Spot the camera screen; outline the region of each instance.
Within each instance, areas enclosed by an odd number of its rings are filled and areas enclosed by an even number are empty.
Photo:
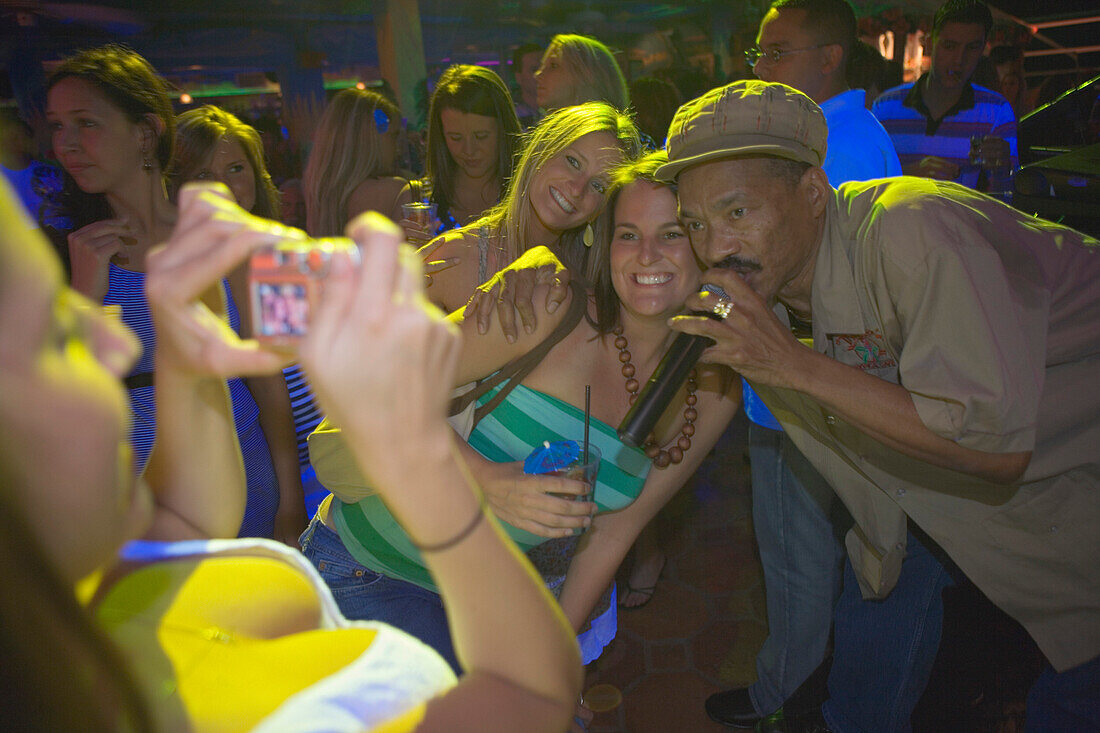
[[[281,336],[300,337],[306,335],[309,318],[309,300],[307,290],[303,284],[293,283],[275,283],[261,282],[256,285],[259,302],[260,319],[256,330],[258,335],[265,337],[277,337]]]

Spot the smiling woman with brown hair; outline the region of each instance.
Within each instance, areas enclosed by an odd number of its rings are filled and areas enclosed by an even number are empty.
[[[592,495],[583,483],[555,476],[534,476],[545,482],[536,501],[549,512],[567,513],[577,506],[576,526],[587,526],[576,545],[562,548],[562,559],[541,569],[580,639],[583,662],[592,662],[616,634],[615,610],[600,607],[617,568],[642,528],[690,477],[740,405],[740,387],[726,370],[700,367],[678,393],[642,449],[625,445],[615,430],[673,339],[667,320],[683,311],[684,300],[698,290],[702,272],[677,217],[676,197],[669,185],[656,182],[653,171],[665,160],[662,152],[639,161],[628,161],[609,175],[609,202],[601,237],[588,251],[583,271],[592,287],[573,286],[571,300],[553,314],[541,315],[535,330],[510,341],[496,328],[483,335],[461,309],[450,317],[463,331],[463,346],[454,385],[478,382],[474,390],[460,399],[475,405],[476,422],[466,441],[474,453],[466,457],[475,471],[512,470],[545,441],[578,440],[585,431],[585,386],[591,386],[590,442],[603,454]],[[303,537],[303,550],[333,589],[346,616],[385,620],[424,640],[457,666],[441,600],[414,541],[404,535],[362,471],[350,461],[339,416],[332,416],[310,438],[310,450],[319,478],[333,493]],[[537,552],[550,539],[505,522],[504,528],[522,550]],[[536,287],[535,299],[545,295],[546,286]],[[586,629],[594,610],[600,615]]]

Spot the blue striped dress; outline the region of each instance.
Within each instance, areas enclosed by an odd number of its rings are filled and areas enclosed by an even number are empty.
[[[247,503],[239,537],[272,537],[274,533],[274,519],[279,503],[278,484],[267,443],[259,422],[259,410],[253,397],[242,379],[233,378],[228,381],[236,429],[240,443],[247,477]],[[121,306],[122,320],[140,340],[144,351],[130,374],[135,375],[152,372],[156,342],[151,316],[145,296],[145,274],[121,268],[110,263],[107,294],[103,304]],[[135,456],[135,471],[139,474],[144,471],[155,437],[156,411],[153,385],[136,387],[129,390],[132,415],[131,438]],[[239,313],[224,281],[223,290],[227,301],[231,327],[239,332]]]
[[[285,368],[283,374],[287,386],[291,404],[300,468],[304,470],[309,466],[308,437],[320,423],[323,417],[315,401],[305,373],[297,363]]]

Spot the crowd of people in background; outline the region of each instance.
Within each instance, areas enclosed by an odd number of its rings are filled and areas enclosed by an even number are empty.
[[[712,69],[665,68],[629,79],[613,48],[588,35],[562,34],[514,48],[504,76],[483,65],[452,64],[432,80],[423,149],[409,156],[401,109],[384,91],[351,87],[330,95],[309,141],[289,139],[280,121],[201,104],[176,114],[164,78],[134,50],[113,44],[71,54],[52,70],[44,103],[52,150],[43,156],[30,124],[0,109],[0,324],[2,573],[31,600],[1,603],[3,667],[29,670],[17,684],[28,729],[417,729],[584,730],[593,714],[577,701],[582,670],[615,638],[618,614],[646,604],[657,590],[666,557],[649,525],[743,408],[749,419],[754,528],[763,564],[769,629],[752,686],[667,705],[702,705],[717,723],[761,731],[906,731],[939,644],[943,589],[965,575],[1028,629],[1050,662],[1028,700],[1029,731],[1100,730],[1100,547],[1087,521],[1097,519],[1096,412],[1069,403],[1096,370],[1095,240],[1012,211],[1012,177],[1020,162],[1016,123],[1041,100],[1027,84],[1019,47],[988,47],[994,18],[981,0],[949,0],[933,17],[924,74],[904,83],[901,66],[862,40],[848,0],[775,0],[750,35],[743,71],[719,80]],[[250,255],[260,247],[325,237],[326,288],[298,350],[258,349]],[[642,446],[626,445],[614,431],[679,330],[716,341]],[[576,438],[590,429],[602,461],[594,497],[576,479],[525,473],[522,461],[550,435]],[[992,523],[988,538],[962,537],[965,519]],[[183,675],[177,666],[201,652],[211,656]],[[727,294],[699,293],[703,281],[722,285]]]

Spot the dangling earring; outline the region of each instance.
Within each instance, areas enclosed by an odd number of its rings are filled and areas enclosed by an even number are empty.
[[[142,159],[142,169],[147,172],[152,170],[153,166],[152,162],[148,154],[145,143],[143,141],[142,151],[141,149]]]
[[[587,223],[582,236],[582,240],[585,246],[589,248],[593,246],[594,240],[594,231],[591,223]]]

